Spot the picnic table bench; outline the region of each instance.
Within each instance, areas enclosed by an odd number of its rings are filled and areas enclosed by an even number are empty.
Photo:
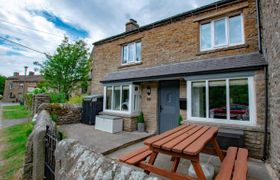
[[[209,152],[215,152],[219,157],[222,163],[220,171],[216,178],[218,180],[230,180],[231,178],[235,180],[239,179],[241,180],[246,179],[247,171],[247,163],[248,151],[242,148],[230,147],[225,157],[216,140],[218,129],[214,127],[198,125],[182,125],[178,127],[156,136],[150,138],[144,141],[145,146],[122,156],[118,159],[122,162],[142,168],[147,173],[154,172],[152,173],[158,174],[171,179],[195,179],[195,178],[187,175],[183,175],[176,172],[178,166],[181,158],[190,160],[199,179],[204,180],[206,179],[199,162],[199,153],[204,151]],[[165,154],[172,156],[173,163],[171,170],[167,170],[153,166],[159,152]],[[205,146],[209,141],[213,146],[213,148],[205,148]]]

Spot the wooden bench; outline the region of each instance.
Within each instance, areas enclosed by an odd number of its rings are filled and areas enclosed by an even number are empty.
[[[143,146],[145,147],[142,147],[130,153],[124,155],[119,158],[120,161],[131,165],[136,165],[140,162],[144,160],[152,154],[152,151],[148,149],[150,148],[147,146]]]
[[[227,153],[221,165],[220,171],[219,172],[215,179],[216,180],[246,180],[248,168],[247,163],[248,154],[248,150],[243,148],[231,147],[229,147],[227,151]]]

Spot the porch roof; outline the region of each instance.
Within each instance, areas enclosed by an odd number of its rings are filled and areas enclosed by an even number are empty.
[[[107,74],[101,82],[102,83],[126,82],[143,81],[168,78],[182,77],[186,76],[202,74],[209,74],[225,72],[241,71],[258,69],[267,65],[267,64],[262,54],[256,52],[248,54],[241,55],[229,56],[217,58],[187,61],[178,63],[169,64],[165,64],[158,66],[151,67],[141,68],[130,70],[118,71]]]

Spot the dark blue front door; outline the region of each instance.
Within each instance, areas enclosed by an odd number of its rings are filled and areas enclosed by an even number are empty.
[[[178,123],[177,122],[179,115],[179,81],[160,81],[159,88],[159,133],[161,133],[173,128],[177,127]]]

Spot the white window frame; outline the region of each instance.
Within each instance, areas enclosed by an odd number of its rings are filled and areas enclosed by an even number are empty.
[[[212,20],[208,22],[201,23],[200,26],[200,31],[199,29],[200,37],[200,51],[206,51],[213,50],[221,48],[229,47],[238,45],[245,44],[245,39],[244,26],[244,22],[243,15],[241,12],[240,14],[236,14],[231,16],[228,16]],[[238,43],[234,43],[230,44],[230,40],[229,33],[230,29],[229,28],[229,20],[231,17],[235,17],[236,16],[240,16],[241,18],[241,35],[242,41]],[[226,39],[225,44],[221,45],[215,45],[215,35],[214,26],[214,22],[217,21],[222,20],[220,19],[225,19],[225,23]],[[201,26],[209,23],[210,23],[211,31],[211,46],[212,47],[203,49],[202,46]]]
[[[140,91],[140,87],[137,85],[136,85],[130,83],[128,84],[109,84],[104,86],[104,90],[103,91],[104,95],[103,102],[103,112],[106,112],[118,114],[132,115],[137,114],[140,112],[140,109],[136,110],[135,111],[133,107],[134,101],[134,88],[137,86],[139,91]],[[121,106],[122,96],[122,90],[123,86],[129,86],[129,96],[128,109],[127,111],[117,110],[113,110],[114,98],[114,87],[116,86],[120,86],[120,92],[121,90],[120,97],[120,104]],[[112,88],[112,94],[111,105],[111,109],[106,109],[106,100],[107,94],[106,88],[107,86],[111,86]],[[140,101],[140,98],[139,99]]]
[[[187,80],[187,100],[188,98],[187,105],[187,120],[205,122],[221,124],[233,124],[242,125],[255,126],[256,124],[256,103],[255,90],[254,77],[252,76],[243,76],[239,77],[235,77],[219,78],[215,78],[196,80]],[[249,107],[249,121],[234,120],[230,120],[230,96],[229,81],[234,79],[248,79]],[[213,80],[225,80],[226,82],[226,88],[227,94],[226,92],[227,119],[222,119],[210,118],[209,115],[209,86],[208,82]],[[200,81],[205,81],[206,85],[206,117],[192,117],[192,82],[202,82]]]
[[[142,60],[142,53],[141,56],[140,60],[137,61],[137,48],[136,44],[139,43],[141,43],[140,49],[141,47],[141,54],[142,52],[142,42],[140,41],[136,41],[134,42],[125,44],[122,46],[121,55],[121,65],[125,65],[134,64],[140,63]],[[133,61],[129,62],[129,46],[130,46],[132,45],[134,46],[133,51]],[[123,62],[124,56],[124,47],[127,46],[127,56],[126,54],[127,62],[125,63]]]

